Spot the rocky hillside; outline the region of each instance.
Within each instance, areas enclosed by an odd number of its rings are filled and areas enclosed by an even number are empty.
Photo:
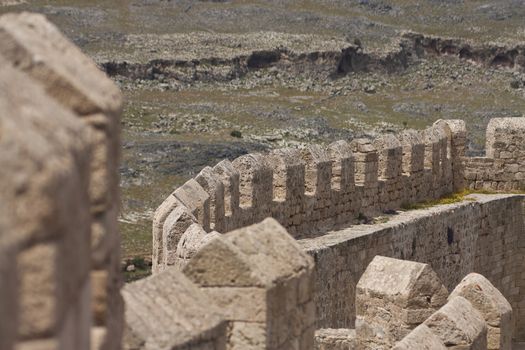
[[[468,124],[470,153],[482,153],[485,126],[491,117],[522,116],[525,110],[525,0],[471,1],[449,0],[317,0],[313,1],[285,0],[266,1],[244,0],[220,1],[160,0],[96,1],[62,0],[52,1],[0,1],[0,12],[29,10],[44,13],[121,85],[127,98],[124,121],[124,161],[121,169],[123,198],[122,225],[126,257],[150,256],[150,216],[154,209],[170,191],[202,168],[224,158],[235,158],[243,153],[283,146],[299,147],[306,142],[324,143],[407,128],[421,128],[440,118],[464,118]]]

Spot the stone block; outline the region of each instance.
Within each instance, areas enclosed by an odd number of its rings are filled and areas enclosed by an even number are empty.
[[[122,108],[122,97],[114,83],[88,58],[64,36],[42,15],[27,13],[9,14],[0,17],[0,41],[4,49],[1,54],[18,69],[26,73],[43,86],[47,94],[66,107],[82,117],[82,121],[91,127],[86,133],[94,150],[91,160],[91,172],[90,195],[93,212],[103,211],[118,201],[118,170],[120,115]]]
[[[24,341],[17,343],[16,350],[54,350],[61,349],[61,345],[58,339],[54,338],[50,338],[46,339],[43,339]]]
[[[194,224],[196,224],[202,228],[201,224],[197,224],[197,220],[195,217],[185,206],[180,205],[175,208],[172,211],[165,220],[162,235],[162,243],[163,259],[158,269],[164,269],[166,266],[171,265],[176,257],[178,245],[182,237],[188,228]]]
[[[238,322],[234,322],[230,327],[228,334],[227,350],[249,350],[272,349],[267,346],[267,336],[266,329],[263,323]]]
[[[266,158],[269,165],[273,170],[273,194],[274,200],[285,201],[288,208],[293,209],[297,208],[303,203],[305,191],[305,165],[298,150],[288,149],[280,149],[272,151]]]
[[[402,158],[403,152],[401,143],[396,136],[389,134],[385,134],[375,139],[373,143],[378,152],[379,160],[378,159],[379,179],[394,179],[400,176],[402,171]]]
[[[474,350],[482,350],[487,349],[487,329],[485,321],[483,317],[472,305],[469,301],[460,296],[456,296],[448,301],[445,305],[428,318],[424,323],[433,333],[437,335],[448,348],[452,348]]]
[[[400,340],[447,301],[448,292],[429,265],[420,263],[376,256],[368,266],[358,283],[356,289],[356,332],[359,342],[365,346],[380,349],[388,349]]]
[[[353,191],[355,186],[355,178],[354,159],[351,147],[346,141],[341,140],[333,143],[328,146],[328,151],[333,162],[332,175],[332,188],[340,191],[343,193],[347,193]]]
[[[228,320],[233,323],[232,347],[262,348],[257,345],[264,341],[268,349],[278,349],[288,344],[299,343],[306,329],[313,325],[315,318],[313,303],[298,304],[299,299],[309,301],[313,299],[313,289],[309,288],[313,274],[313,260],[301,250],[294,239],[273,219],[266,219],[262,223],[243,228],[217,237],[201,248],[183,269],[185,274],[196,283],[224,309]],[[299,284],[302,289],[299,293]]]
[[[319,145],[309,145],[309,146],[301,150],[301,157],[305,164],[305,189],[306,193],[311,194],[318,198],[318,199],[330,197],[332,173],[332,160],[327,150]]]
[[[513,135],[517,134],[523,136],[525,133],[525,118],[492,118],[487,125],[486,138],[486,153],[488,158],[506,158],[508,152],[506,151],[509,146],[514,146]],[[502,156],[501,153],[505,153]]]
[[[0,123],[2,127],[2,136],[0,140],[0,174],[1,210],[0,225],[2,229],[0,244],[14,263],[12,274],[18,275],[18,304],[11,305],[18,308],[19,315],[10,319],[13,334],[23,338],[36,337],[56,332],[68,306],[75,303],[90,264],[89,250],[81,249],[89,246],[90,207],[88,196],[88,167],[91,151],[85,136],[86,129],[76,116],[48,97],[40,86],[21,73],[13,69],[1,58],[0,63]],[[19,249],[23,249],[17,257],[10,256],[17,253]],[[71,274],[66,274],[64,270],[66,266]],[[34,245],[43,241],[48,243]],[[7,312],[0,317],[7,317]]]
[[[357,349],[357,343],[355,337],[355,330],[351,329],[318,329],[315,333],[315,350],[350,350]]]
[[[110,280],[108,271],[104,270],[100,270],[96,271],[91,271],[91,295],[93,315],[93,322],[95,326],[102,326],[106,323],[108,310],[107,311],[108,291],[109,287],[108,287]]]
[[[89,225],[89,211],[87,189],[89,160],[91,149],[85,137],[86,128],[75,116],[47,96],[41,87],[34,83],[25,75],[13,69],[4,60],[0,58],[0,122],[2,126],[2,137],[0,141],[0,159],[2,166],[0,170],[2,200],[5,206],[7,228],[4,239],[14,245],[31,240],[46,240],[58,234],[65,234],[67,230]]]
[[[217,231],[223,231],[224,227],[224,217],[225,213],[224,202],[224,186],[221,180],[217,175],[213,173],[213,169],[209,167],[204,167],[195,179],[209,195],[210,199],[210,228]]]
[[[475,309],[483,316],[487,324],[487,345],[489,350],[510,350],[512,345],[512,334],[513,330],[512,315],[512,309],[510,304],[500,292],[483,276],[475,273],[471,273],[464,278],[453,291],[450,295],[450,299],[456,296],[461,296],[470,302]]]
[[[248,154],[235,159],[232,163],[234,168],[240,173],[240,205],[243,207],[253,207],[259,217],[269,214],[272,197],[272,184],[273,172],[270,166],[267,164],[264,156],[260,154]]]
[[[207,192],[200,186],[198,182],[193,179],[191,179],[174,191],[173,195],[183,206],[187,208],[190,213],[196,218],[198,223],[207,231],[210,229],[210,198]]]
[[[440,338],[429,329],[425,324],[421,324],[413,330],[404,338],[394,346],[392,350],[446,350],[447,348]]]
[[[1,54],[19,69],[24,71],[43,84],[50,95],[80,115],[91,115],[102,112],[118,115],[122,107],[122,99],[119,91],[115,84],[100,71],[92,61],[88,58],[64,36],[58,30],[55,26],[46,20],[44,16],[37,14],[24,13],[20,14],[10,14],[0,17],[0,39],[3,49]]]
[[[255,322],[264,323],[267,319],[267,291],[263,288],[244,287],[240,288],[233,287],[227,288],[221,288],[213,287],[207,288],[205,287],[200,289],[220,308],[221,312],[227,320],[234,322]]]
[[[240,175],[231,162],[227,160],[223,160],[213,167],[213,172],[218,175],[222,182],[223,182],[225,195],[224,202],[225,210],[225,214],[235,220],[239,210],[240,200],[240,188],[239,190]],[[237,229],[238,223],[234,222],[232,226]],[[230,226],[225,229],[231,230]]]
[[[17,269],[19,277],[19,294],[20,322],[18,332],[19,337],[24,338],[32,338],[45,336],[57,332],[65,306],[63,284],[63,279],[66,276],[60,276],[58,267],[59,257],[58,258],[59,250],[57,244],[39,244],[20,253],[17,259]]]
[[[264,285],[259,276],[251,273],[251,266],[247,257],[240,253],[234,245],[223,237],[219,237],[200,249],[190,262],[184,267],[183,272],[187,276],[195,283],[202,287],[263,287]]]
[[[403,152],[403,159],[402,161],[403,173],[408,174],[413,174],[422,171],[424,167],[424,142],[421,134],[415,130],[409,129],[403,131],[400,136]]]
[[[165,222],[167,218],[177,206],[180,206],[180,202],[172,195],[169,195],[163,202],[156,210],[153,218],[152,227],[152,239],[153,237],[152,248],[153,253],[152,256],[153,263],[152,269],[152,273],[159,272],[164,264],[165,259],[164,254],[163,237],[164,237],[163,233]]]
[[[263,287],[271,285],[273,280],[290,278],[313,269],[313,262],[309,256],[303,252],[292,237],[287,234],[286,230],[273,219],[266,219],[261,223],[231,232],[211,241],[198,252],[184,270],[185,274],[196,283],[202,286],[259,286]],[[256,250],[257,254],[253,254]]]
[[[177,246],[176,256],[186,262],[194,256],[200,249],[200,248],[211,240],[217,237],[220,237],[221,234],[215,231],[208,233],[202,229],[202,227],[198,224],[193,224],[188,227],[180,239]]]
[[[181,350],[196,347],[210,342],[215,344],[219,350],[226,338],[227,326],[220,311],[209,298],[181,273],[172,267],[162,272],[139,281],[126,285],[123,289],[122,294],[126,303],[126,323],[124,349],[138,349]]]

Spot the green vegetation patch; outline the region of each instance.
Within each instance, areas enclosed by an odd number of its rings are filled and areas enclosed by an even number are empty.
[[[484,190],[474,190],[466,189],[459,192],[453,193],[444,197],[438,199],[420,202],[418,203],[406,203],[402,205],[402,210],[412,210],[425,209],[440,205],[444,205],[458,203],[464,201],[473,201],[473,198],[467,198],[468,195],[475,194],[496,194],[496,191]]]

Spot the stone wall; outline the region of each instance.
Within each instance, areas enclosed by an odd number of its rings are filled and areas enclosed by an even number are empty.
[[[315,318],[313,261],[311,257],[302,250],[294,239],[273,219],[267,219],[260,223],[217,236],[199,250],[183,270],[184,275],[173,266],[144,280],[127,285],[123,292],[126,302],[126,326],[125,349],[130,350],[154,349],[177,350],[195,349],[210,350],[312,350],[314,345]]]
[[[231,161],[225,160],[213,167],[206,167],[193,179],[174,191],[156,211],[153,226],[153,272],[159,272],[166,266],[183,266],[192,253],[179,248],[178,242],[192,224],[198,224],[204,232],[225,232],[257,222],[268,216],[275,218],[297,239],[321,235],[330,230],[350,225],[358,218],[364,219],[411,204],[434,199],[468,188],[475,190],[509,191],[525,189],[525,118],[497,118],[490,121],[487,131],[487,157],[465,157],[466,130],[464,122],[459,120],[440,120],[424,131],[405,130],[400,135],[386,134],[374,140],[358,139],[351,142],[339,141],[326,147],[311,145],[303,149],[279,149],[266,154],[249,154]]]
[[[525,118],[497,118],[490,121],[487,128],[486,141],[486,157],[465,158],[465,175],[468,185],[471,189],[484,189],[504,191],[518,190],[521,191],[525,190]]]
[[[389,349],[446,303],[448,292],[436,274],[428,264],[417,263],[410,261],[376,256],[368,266],[358,283],[356,287],[356,339],[361,347],[374,350]]]
[[[393,217],[386,223],[374,225],[359,225],[342,230],[331,232],[323,236],[300,240],[300,245],[313,256],[316,263],[316,286],[317,328],[354,328],[356,285],[369,263],[377,255],[428,263],[435,271],[450,292],[469,272],[477,272],[487,277],[503,294],[509,300],[514,312],[514,338],[521,340],[525,339],[525,310],[522,301],[525,294],[522,268],[525,255],[523,211],[523,195],[473,195],[472,199],[461,203],[439,206],[428,209],[403,212]]]
[[[125,318],[126,322],[123,345],[124,350],[143,350],[147,349],[166,350],[225,350],[227,337],[227,323],[221,311],[208,296],[179,271],[173,268],[165,270],[161,273],[127,285],[123,289],[123,294],[126,304]]]
[[[272,350],[313,349],[315,327],[314,278],[314,265],[311,257],[303,251],[297,243],[278,222],[270,218],[260,223],[227,233],[212,240],[201,249],[183,269],[184,274],[195,283],[215,302],[231,325],[227,337],[227,349],[235,350],[264,349]]]
[[[437,310],[439,303],[413,307],[417,296],[406,294],[406,303],[377,304],[401,315],[417,312],[418,317],[436,311],[407,337],[433,333],[437,343],[446,342],[438,321],[460,310],[478,309],[479,326],[472,335],[481,346],[509,346],[509,328],[517,340],[525,340],[524,242],[523,195],[480,195],[462,203],[397,214],[384,224],[350,226],[354,220],[388,212],[407,204],[438,198],[467,186],[503,190],[522,189],[522,171],[524,118],[493,120],[488,129],[486,158],[464,158],[465,128],[461,121],[439,121],[423,132],[408,130],[397,136],[385,135],[373,140],[340,141],[325,147],[313,145],[300,150],[280,149],[265,155],[251,154],[207,168],[178,189],[158,208],[153,226],[155,276],[125,287],[127,306],[127,349],[313,349],[315,326],[348,329],[323,333],[329,343],[351,344],[356,316],[355,298],[378,286],[357,283],[376,254],[428,263],[449,291],[472,271],[482,273],[507,298],[513,309],[514,319],[492,286],[475,278],[462,280],[448,303]],[[0,203],[0,348],[8,350],[57,349],[120,349],[124,324],[119,267],[120,239],[116,226],[118,199],[119,121],[122,101],[117,88],[88,59],[40,15],[23,14],[0,17]],[[399,325],[396,340],[423,319],[417,318],[385,326]],[[373,309],[359,309],[362,324],[373,325]],[[357,327],[358,339],[372,327]],[[459,325],[457,330],[468,335],[469,325]],[[476,295],[478,285],[491,293]],[[413,276],[429,276],[416,268]],[[269,216],[262,224],[246,227]]]
[[[347,226],[357,218],[367,218],[382,212],[398,209],[404,204],[439,198],[463,187],[463,164],[461,160],[464,152],[465,138],[465,129],[463,121],[439,121],[424,131],[407,130],[398,136],[387,134],[374,140],[360,139],[351,142],[339,141],[327,146],[312,145],[303,149],[279,149],[266,154],[248,154],[232,161],[224,160],[212,168],[206,167],[194,178],[175,190],[162,204],[156,212],[153,225],[153,272],[158,272],[167,266],[182,266],[189,256],[187,251],[178,249],[179,242],[191,225],[198,224],[204,232],[225,232],[257,222],[268,216],[275,218],[297,239],[317,236],[331,229]]]
[[[120,239],[117,232],[119,128],[122,101],[118,89],[101,71],[42,16],[24,13],[0,16],[0,157],[2,166],[0,170],[0,255],[4,260],[0,272],[2,279],[0,291],[0,348],[5,349],[90,349],[119,349],[122,329],[123,305],[120,293]]]
[[[450,295],[437,275],[428,264],[376,256],[368,266],[358,282],[356,299],[357,311],[356,329],[319,329],[316,333],[315,350],[322,350],[373,350],[403,349],[408,350],[466,349],[473,350],[511,350],[512,321],[512,308],[503,295],[482,275],[475,273],[468,274],[456,287]]]

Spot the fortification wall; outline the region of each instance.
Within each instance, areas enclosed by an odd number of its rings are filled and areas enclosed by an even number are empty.
[[[401,213],[386,223],[375,225],[360,225],[327,234],[319,237],[300,240],[299,244],[314,257],[316,264],[316,282],[317,328],[354,328],[356,285],[369,263],[377,255],[429,263],[450,292],[469,272],[478,272],[488,278],[511,303],[514,314],[514,337],[520,340],[525,339],[525,309],[522,301],[525,295],[525,280],[522,270],[525,248],[523,213],[523,195],[474,195],[476,200]]]
[[[117,228],[117,217],[119,202],[118,179],[119,129],[122,100],[117,87],[85,56],[42,16],[25,13],[0,16],[0,164],[0,255],[4,260],[0,269],[0,349],[120,349],[123,320],[123,303],[120,293],[121,282],[120,265],[120,239]]]
[[[474,189],[484,189],[504,191],[521,190],[525,190],[525,127],[524,118],[497,118],[490,121],[487,128],[486,141],[486,157],[465,158],[465,175],[469,188]]]
[[[224,160],[212,168],[206,167],[195,177],[173,192],[156,211],[153,226],[153,271],[158,272],[167,266],[183,265],[189,256],[178,248],[181,238],[190,234],[185,232],[194,224],[198,224],[206,232],[216,231],[222,233],[257,222],[269,216],[274,218],[296,238],[312,237],[332,229],[352,224],[356,218],[370,217],[382,212],[398,209],[404,204],[439,198],[463,187],[463,164],[461,159],[464,153],[465,137],[465,127],[463,121],[439,121],[424,131],[407,130],[398,136],[387,134],[374,140],[358,139],[351,142],[339,141],[327,146],[312,145],[303,149],[279,149],[266,154],[248,154],[232,161]]]

